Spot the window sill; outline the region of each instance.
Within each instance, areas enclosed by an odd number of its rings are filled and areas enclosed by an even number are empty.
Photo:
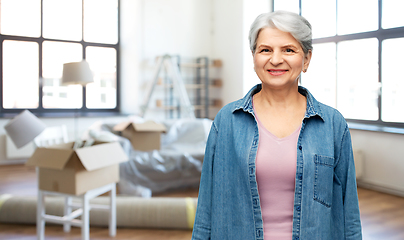
[[[404,129],[402,128],[392,127],[388,127],[376,125],[368,124],[357,123],[349,122],[349,119],[348,122],[348,127],[351,129],[355,130],[359,130],[375,132],[391,133],[398,134],[403,134],[404,136]]]

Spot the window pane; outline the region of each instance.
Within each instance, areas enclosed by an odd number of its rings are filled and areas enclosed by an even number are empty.
[[[94,83],[87,84],[86,91],[86,102],[87,108],[116,108],[116,98],[117,94],[116,79],[117,74],[116,67],[116,50],[112,48],[96,47],[86,47],[86,59],[89,63],[94,75]]]
[[[118,42],[118,0],[84,0],[84,40],[90,42],[108,43],[115,44]]]
[[[39,56],[38,44],[34,42],[12,41],[4,40],[3,45],[3,107],[8,109],[17,108],[37,108],[39,103],[39,88],[38,79],[39,75],[38,62]]]
[[[355,33],[378,30],[378,0],[338,0],[337,23],[337,32],[339,35]]]
[[[335,0],[320,1],[308,0],[302,0],[302,15],[310,22],[312,26],[312,30],[313,38],[327,37],[336,35],[336,4]],[[321,11],[317,10],[321,8]]]
[[[339,42],[337,48],[337,107],[346,118],[369,120],[378,120],[378,93],[379,89],[378,76],[378,40],[374,38],[368,39]]]
[[[383,0],[382,3],[383,3],[382,8],[382,27],[386,29],[387,28],[391,28],[400,27],[404,26],[404,17],[402,17],[402,12],[404,8],[404,1],[400,0]]]
[[[60,80],[62,76],[63,64],[69,62],[77,62],[82,60],[82,48],[81,44],[75,43],[69,43],[46,41],[43,44],[43,108],[82,108],[82,85],[60,86]]]
[[[0,9],[1,34],[9,35],[13,35],[33,37],[39,37],[41,33],[41,0],[0,0]]]
[[[299,0],[274,0],[274,9],[275,11],[280,10],[284,10],[297,13],[298,14],[300,13],[299,8]]]
[[[75,40],[79,41],[82,40],[82,5],[81,0],[44,0],[43,3],[43,36],[47,38],[69,40]]]
[[[314,96],[317,100],[329,106],[336,107],[336,43],[325,43],[323,44],[313,44],[313,53],[311,61],[307,72],[302,74],[302,86],[306,87]]]
[[[403,75],[397,73],[404,67],[404,59],[400,56],[404,56],[404,49],[400,46],[404,46],[404,38],[399,38],[397,39],[392,39],[386,40],[382,42],[382,111],[382,120],[389,122],[404,122],[404,79]]]

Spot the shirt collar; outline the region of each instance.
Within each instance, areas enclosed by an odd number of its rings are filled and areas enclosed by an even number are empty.
[[[300,93],[305,96],[307,100],[307,104],[306,109],[305,118],[311,118],[309,117],[319,116],[324,122],[324,119],[322,115],[321,107],[319,103],[305,87],[299,86],[298,89],[299,93]],[[237,102],[234,109],[233,108],[233,113],[238,110],[242,110],[246,112],[248,112],[254,115],[252,103],[252,96],[262,90],[262,84],[258,84],[252,88],[243,98],[238,101]]]

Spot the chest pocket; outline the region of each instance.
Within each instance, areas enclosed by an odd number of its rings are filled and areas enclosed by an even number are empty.
[[[331,207],[332,199],[334,171],[334,158],[325,156],[315,155],[314,158],[315,168],[314,191],[314,199],[327,207]]]

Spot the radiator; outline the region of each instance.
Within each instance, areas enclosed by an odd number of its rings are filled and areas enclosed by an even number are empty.
[[[356,174],[356,178],[359,179],[363,176],[364,172],[364,161],[365,159],[363,151],[358,149],[353,151],[354,157],[355,166]]]

